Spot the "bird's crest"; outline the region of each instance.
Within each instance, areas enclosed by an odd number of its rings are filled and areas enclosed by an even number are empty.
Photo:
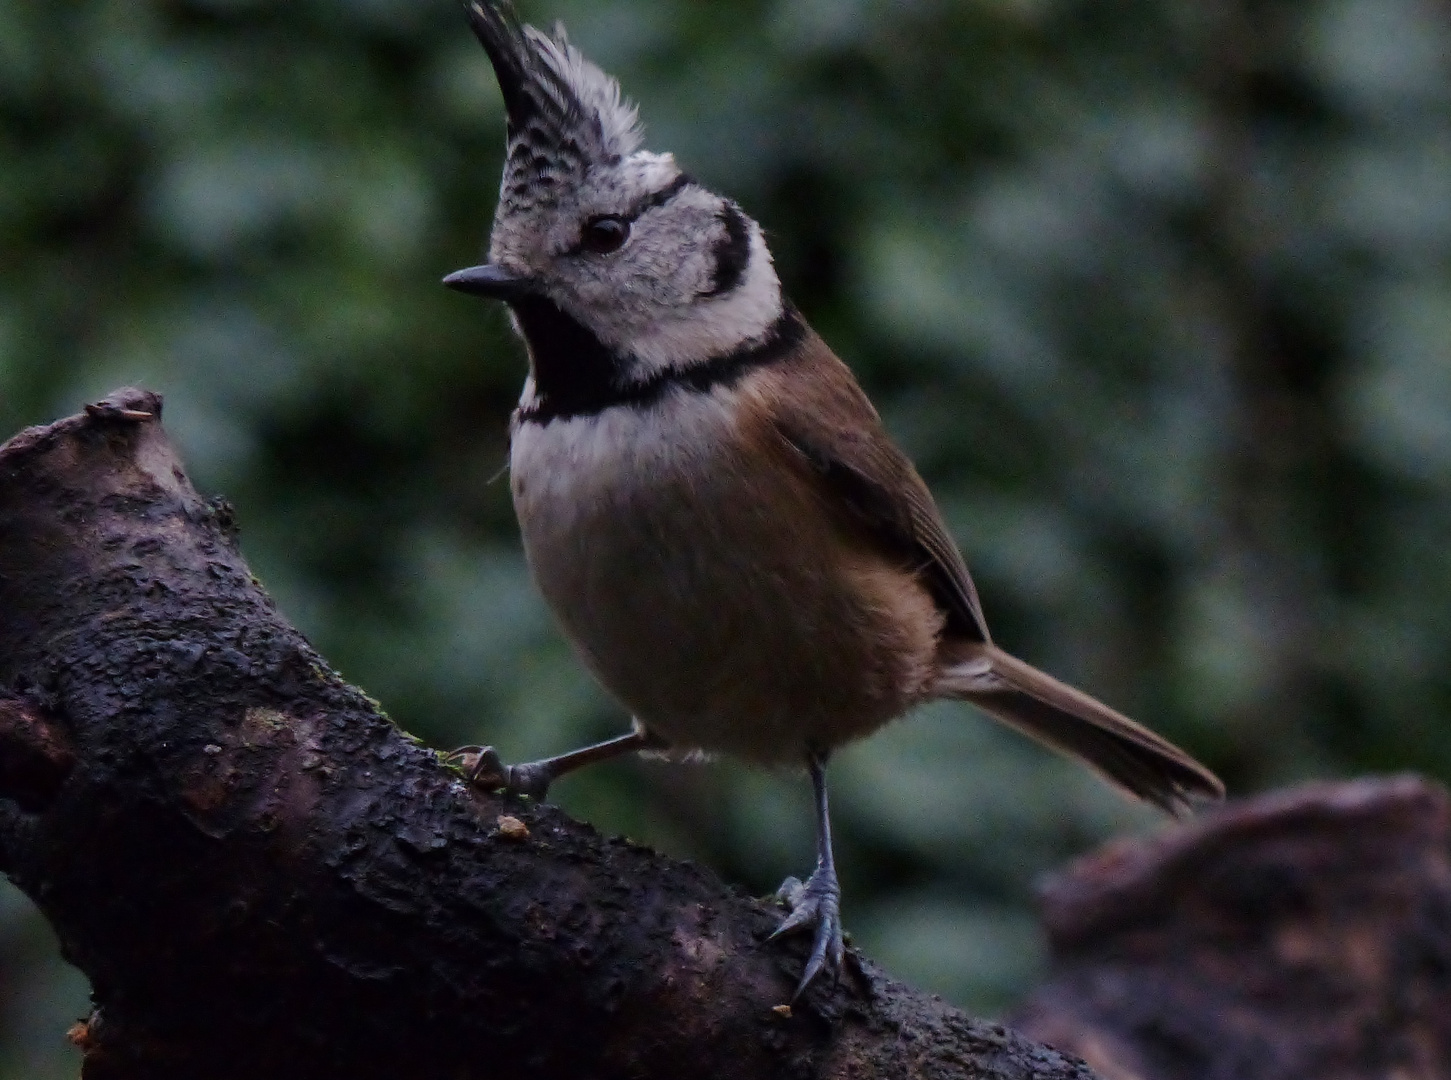
[[[623,98],[618,83],[568,42],[561,24],[550,35],[520,22],[509,0],[465,0],[465,10],[472,28],[491,60],[504,100],[507,118],[507,157],[501,185],[500,212],[521,212],[555,203],[559,192],[580,184],[591,165],[617,163],[640,148],[642,135],[635,106]]]

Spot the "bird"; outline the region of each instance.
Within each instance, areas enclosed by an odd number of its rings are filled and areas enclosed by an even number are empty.
[[[814,791],[818,861],[806,881],[788,877],[779,895],[789,909],[773,936],[813,934],[793,1001],[824,971],[840,976],[845,950],[825,776],[830,755],[925,702],[955,698],[1091,767],[1117,787],[1174,815],[1225,795],[1220,779],[1185,752],[1127,717],[1004,651],[992,641],[973,580],[921,475],[892,439],[855,377],[784,294],[762,227],[735,202],[698,182],[668,154],[646,150],[638,112],[613,78],[584,56],[558,25],[550,33],[522,23],[508,0],[463,0],[466,18],[492,64],[506,113],[506,156],[485,262],[442,279],[452,290],[505,302],[528,354],[528,375],[510,425],[509,475],[526,558],[536,585],[585,666],[634,719],[627,734],[542,761],[507,766],[493,747],[460,748],[474,783],[543,800],[557,778],[585,765],[637,751],[679,758],[725,754],[762,767],[806,769]]]

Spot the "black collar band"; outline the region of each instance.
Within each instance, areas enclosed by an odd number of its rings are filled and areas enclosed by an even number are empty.
[[[596,415],[616,407],[647,408],[673,388],[704,394],[720,386],[732,386],[753,369],[779,362],[793,352],[807,336],[807,324],[792,304],[785,302],[781,314],[762,337],[732,352],[689,365],[662,369],[642,380],[621,382],[618,375],[631,367],[590,332],[548,300],[513,304],[533,358],[536,400],[516,411],[517,422],[545,425],[554,420]]]

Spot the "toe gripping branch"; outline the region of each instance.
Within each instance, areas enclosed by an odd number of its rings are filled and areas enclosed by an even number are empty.
[[[825,773],[827,758],[825,754],[813,753],[808,760],[815,796],[818,855],[816,868],[804,884],[794,877],[788,877],[776,895],[792,909],[771,936],[770,941],[812,927],[815,931],[812,948],[793,996],[793,1001],[797,1000],[822,971],[829,969],[834,982],[839,979],[845,956],[845,948],[840,909],[841,892],[833,856]]]
[[[834,983],[839,978],[846,954],[840,910],[841,892],[833,855],[825,774],[827,755],[813,752],[808,760],[815,795],[818,855],[816,867],[806,882],[789,876],[776,894],[791,910],[768,940],[773,940],[814,928],[813,944],[792,999],[796,1001],[824,970],[829,970]],[[486,790],[502,790],[509,794],[544,800],[554,780],[581,767],[634,751],[665,748],[665,742],[639,728],[631,733],[551,758],[514,765],[506,764],[491,746],[463,746],[446,756],[464,769],[471,784]]]
[[[470,745],[459,748],[446,755],[446,759],[463,767],[470,783],[485,790],[502,790],[511,795],[528,797],[542,801],[557,774],[547,768],[548,760],[513,765],[505,764],[493,746]]]
[[[487,790],[503,790],[509,794],[543,800],[553,782],[562,776],[585,766],[635,751],[664,749],[666,744],[656,736],[638,729],[627,734],[550,758],[514,765],[505,764],[492,746],[464,746],[446,755],[446,759],[457,763],[465,770],[470,783]]]

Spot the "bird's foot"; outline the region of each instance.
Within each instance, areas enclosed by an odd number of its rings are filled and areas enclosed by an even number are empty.
[[[547,762],[532,762],[515,765],[506,765],[495,749],[489,746],[463,746],[445,755],[445,760],[457,764],[463,769],[470,784],[491,791],[503,790],[510,795],[524,795],[542,802],[556,774]]]
[[[794,877],[788,877],[777,892],[777,898],[791,908],[791,912],[771,935],[770,941],[804,929],[815,928],[813,946],[792,1000],[797,1000],[824,968],[829,968],[834,981],[840,976],[845,954],[845,950],[840,911],[840,887],[833,867],[819,867],[805,883]]]

